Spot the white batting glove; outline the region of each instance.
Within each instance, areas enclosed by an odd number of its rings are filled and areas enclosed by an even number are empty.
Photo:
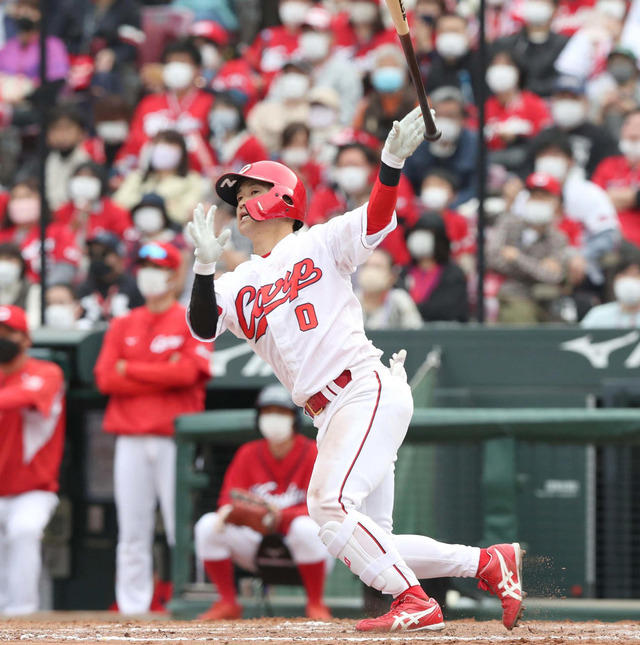
[[[214,220],[217,207],[212,205],[205,216],[203,205],[198,204],[193,213],[193,221],[189,222],[187,226],[188,232],[194,241],[194,251],[196,259],[194,266],[194,273],[202,275],[212,275],[215,271],[215,265],[231,235],[231,231],[227,228],[216,237],[214,231]]]
[[[404,368],[404,364],[407,354],[406,349],[402,349],[393,354],[389,362],[391,375],[400,377],[407,383],[407,376],[406,372]]]
[[[420,106],[414,109],[400,121],[394,121],[392,128],[388,135],[382,152],[381,159],[386,165],[396,168],[402,168],[406,159],[410,156],[425,139],[424,138],[426,129]],[[431,110],[431,111],[435,118],[435,111]]]

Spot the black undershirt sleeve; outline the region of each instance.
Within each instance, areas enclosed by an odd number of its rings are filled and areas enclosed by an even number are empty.
[[[203,275],[195,274],[189,306],[189,318],[192,330],[199,337],[203,339],[213,339],[216,333],[217,323],[219,316],[214,287],[213,275]]]
[[[401,176],[401,169],[394,168],[388,165],[381,161],[379,172],[379,177],[380,183],[391,187],[398,186]]]

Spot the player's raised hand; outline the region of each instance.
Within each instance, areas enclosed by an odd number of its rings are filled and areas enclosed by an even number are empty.
[[[389,165],[396,167],[401,167],[405,159],[412,155],[419,145],[424,141],[425,133],[425,124],[422,115],[421,108],[418,106],[408,114],[400,121],[394,121],[392,128],[387,137],[383,150],[383,161]],[[435,118],[435,112],[433,109],[432,112]],[[389,155],[391,162],[393,163],[389,163]]]
[[[216,262],[220,257],[223,251],[225,245],[229,239],[232,232],[228,229],[223,230],[218,237],[215,236],[214,227],[215,214],[217,209],[215,205],[210,207],[206,215],[202,204],[198,204],[193,213],[193,220],[187,224],[187,229],[194,241],[195,245],[194,253],[197,261],[202,264],[210,264]]]

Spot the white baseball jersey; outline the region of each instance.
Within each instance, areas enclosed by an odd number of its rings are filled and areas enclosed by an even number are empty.
[[[267,257],[252,255],[251,259],[214,282],[219,315],[216,337],[228,328],[238,338],[246,339],[257,354],[271,366],[279,380],[291,393],[294,402],[300,406],[344,371],[370,359],[378,359],[382,354],[365,336],[361,306],[353,292],[350,276],[369,256],[373,250],[396,225],[396,215],[385,229],[373,235],[366,235],[367,209],[367,204],[299,234],[290,234],[279,242]]]

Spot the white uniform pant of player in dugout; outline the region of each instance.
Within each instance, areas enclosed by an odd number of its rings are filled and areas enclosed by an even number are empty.
[[[201,561],[216,561],[230,558],[236,565],[249,572],[256,572],[255,557],[264,536],[249,527],[229,524],[220,525],[217,514],[213,512],[204,515],[195,525],[195,544],[197,559]],[[283,541],[288,548],[296,564],[312,564],[325,560],[329,571],[333,564],[334,560],[318,536],[318,525],[308,516],[299,516],[292,521],[290,528]]]
[[[124,614],[144,613],[149,610],[153,594],[153,547],[156,507],[159,501],[167,542],[172,547],[175,542],[175,475],[176,449],[174,440],[170,437],[148,436],[118,436],[115,445],[114,472],[114,492],[118,523],[118,541],[116,555],[116,598],[119,610]]]
[[[14,496],[0,497],[0,614],[9,615],[18,615],[31,613],[39,610],[39,585],[41,570],[41,544],[44,531],[59,503],[56,493],[44,491],[32,491]]]
[[[392,535],[392,516],[394,497],[394,464],[398,450],[406,434],[413,410],[411,391],[405,380],[377,361],[367,363],[366,370],[356,369],[352,380],[314,421],[319,433],[318,456],[310,483],[308,501],[310,516],[320,525],[320,536],[331,554],[342,561],[367,584],[385,593],[398,595],[421,579],[443,577],[475,577],[479,562],[480,548],[445,544],[424,536],[412,535]]]

